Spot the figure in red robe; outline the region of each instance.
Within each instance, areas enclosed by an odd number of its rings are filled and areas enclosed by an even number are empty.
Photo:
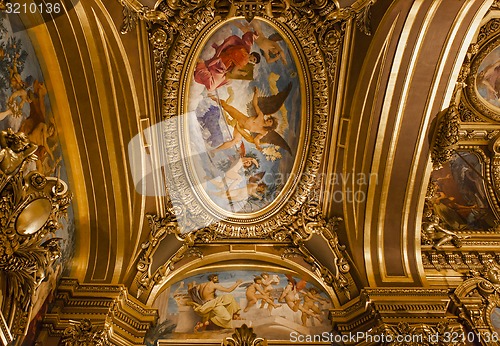
[[[214,55],[211,59],[204,61],[200,61],[197,65],[194,72],[194,80],[198,83],[205,85],[208,91],[212,91],[228,83],[228,80],[225,75],[230,72],[237,75],[239,74],[243,77],[247,72],[240,70],[248,64],[255,64],[260,62],[260,55],[256,52],[250,52],[255,38],[255,33],[251,32],[247,32],[241,37],[234,35],[227,37],[221,45],[213,44],[212,46],[216,51]]]

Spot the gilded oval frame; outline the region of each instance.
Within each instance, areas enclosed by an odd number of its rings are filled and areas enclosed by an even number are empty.
[[[323,56],[316,41],[312,39],[306,29],[291,25],[289,26],[272,18],[260,15],[257,19],[265,22],[283,36],[290,50],[294,55],[294,61],[301,77],[302,117],[300,127],[300,138],[290,177],[274,201],[260,211],[252,214],[236,214],[211,208],[209,204],[192,190],[189,174],[189,163],[184,154],[167,159],[170,163],[170,173],[166,174],[166,179],[175,182],[175,189],[167,189],[173,202],[180,202],[179,208],[184,210],[183,214],[200,221],[192,227],[212,229],[220,238],[265,238],[271,233],[288,224],[292,215],[296,214],[314,186],[324,149],[326,138],[329,103],[328,99],[329,87]],[[172,119],[186,110],[186,102],[196,57],[212,33],[232,20],[243,18],[239,16],[224,20],[219,18],[214,19],[207,16],[195,27],[180,33],[170,52],[162,90],[162,115],[164,120]],[[173,136],[164,137],[166,147],[179,147],[181,141]],[[182,121],[178,121],[175,126],[181,135],[183,130]]]
[[[479,48],[476,54],[471,58],[470,69],[466,82],[465,93],[466,98],[475,110],[482,116],[494,121],[500,121],[500,107],[495,106],[489,102],[479,93],[477,85],[478,83],[477,79],[480,68],[483,62],[495,49],[500,48],[500,35],[482,44]]]

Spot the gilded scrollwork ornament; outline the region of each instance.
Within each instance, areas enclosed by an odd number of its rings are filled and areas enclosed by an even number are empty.
[[[493,190],[498,201],[500,198],[500,136],[497,136],[494,140],[490,141],[489,147],[491,154],[492,152],[490,163],[490,167],[491,181],[493,186]]]
[[[452,104],[448,109],[439,114],[436,120],[436,128],[432,145],[431,158],[433,163],[434,169],[439,169],[442,165],[450,160],[459,138],[459,131],[460,127],[458,114],[456,105]]]
[[[287,257],[300,256],[304,258],[305,262],[311,265],[326,284],[337,288],[350,298],[350,293],[349,289],[351,282],[348,276],[350,270],[350,266],[345,253],[346,247],[339,243],[336,231],[343,220],[339,217],[334,217],[327,221],[322,215],[319,203],[312,201],[303,205],[300,212],[289,220],[289,224],[287,228],[278,229],[272,235],[275,241],[283,241],[287,239],[291,240],[295,247],[289,249],[283,253],[282,257]],[[332,258],[334,271],[330,270],[316,259],[307,248],[305,242],[311,238],[313,234],[321,235],[327,241],[333,256]]]
[[[222,341],[221,346],[267,346],[268,344],[266,339],[264,338],[257,337],[257,334],[253,332],[253,328],[249,327],[245,324],[240,327],[235,329],[235,331],[231,337],[227,337]]]
[[[181,234],[178,226],[177,219],[183,217],[183,211],[170,205],[169,212],[164,218],[154,215],[147,214],[147,217],[151,231],[148,240],[141,245],[142,253],[136,267],[138,272],[136,276],[136,282],[138,286],[137,297],[141,297],[142,293],[150,289],[155,285],[161,283],[170,272],[175,269],[175,264],[186,257],[198,257],[202,259],[203,255],[198,249],[194,248],[195,243],[210,243],[213,238],[213,233],[207,229],[203,229],[189,233]],[[181,247],[170,257],[168,261],[153,273],[149,271],[152,263],[152,258],[160,242],[169,234],[174,234],[179,241],[183,241]]]
[[[460,338],[451,338],[450,335],[466,335],[462,327],[457,323],[452,323],[448,320],[444,320],[435,324],[401,322],[397,324],[382,324],[370,331],[372,335],[384,335],[388,341],[383,344],[390,346],[432,346],[436,345],[441,346],[463,346],[467,344]]]
[[[493,36],[499,32],[500,28],[500,18],[493,18],[480,28],[476,41],[475,45],[477,49],[471,53],[476,54],[477,54],[480,45],[487,41]]]
[[[485,261],[484,267],[478,271],[471,271],[470,277],[457,287],[451,296],[451,311],[460,317],[459,318],[476,336],[476,340],[482,345],[496,345],[498,340],[498,336],[492,323],[491,316],[493,309],[500,307],[500,301],[498,294],[500,287],[500,268],[493,260]],[[492,336],[496,336],[496,340],[492,340]]]
[[[47,177],[35,171],[28,171],[27,164],[37,158],[34,154],[38,146],[31,143],[23,133],[15,133],[10,129],[0,132],[0,270],[6,282],[6,288],[2,312],[11,323],[10,328],[13,335],[23,335],[27,327],[36,290],[45,277],[45,273],[59,257],[61,250],[59,244],[60,238],[55,237],[55,233],[60,226],[59,219],[65,215],[71,199],[71,195],[66,184],[57,178]]]
[[[121,29],[121,33],[125,34],[129,32],[135,28],[139,19],[144,20],[148,23],[162,23],[168,20],[162,12],[147,7],[142,4],[137,0],[119,0],[119,1],[123,7],[123,15],[124,17]]]
[[[149,37],[150,35],[150,41],[153,47],[153,53],[154,63],[156,78],[156,82],[159,83],[162,81],[165,66],[164,66],[167,56],[168,48],[172,42],[173,38],[172,35],[172,31],[166,30],[160,27],[150,30]]]
[[[467,107],[463,101],[462,99],[459,104],[457,109],[460,119],[460,121],[465,122],[485,122],[485,120],[483,119],[474,112],[468,107]]]
[[[63,335],[62,342],[64,346],[106,346],[110,345],[108,338],[107,331],[105,326],[99,326],[93,325],[89,319],[84,319],[81,321],[72,321],[71,325],[66,328]]]

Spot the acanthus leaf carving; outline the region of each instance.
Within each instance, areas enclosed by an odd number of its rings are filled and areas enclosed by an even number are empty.
[[[498,136],[490,141],[489,148],[492,154],[490,162],[491,162],[490,172],[491,176],[491,181],[494,193],[496,196],[497,200],[500,199],[500,136],[496,135]]]
[[[451,339],[448,335],[464,335],[464,330],[458,323],[451,323],[448,319],[434,324],[400,322],[397,324],[388,324],[384,323],[375,328],[371,332],[372,335],[384,335],[388,341],[385,345],[392,346],[418,346],[416,345],[431,346],[435,345],[444,346],[464,346],[465,342],[459,338]]]
[[[122,34],[125,34],[131,31],[136,27],[138,19],[138,15],[137,12],[133,11],[130,7],[124,4],[123,3],[123,8],[122,10],[124,19],[120,30]]]
[[[442,165],[450,160],[459,138],[459,123],[456,105],[452,104],[447,110],[439,114],[436,120],[436,128],[432,145],[431,158],[435,169],[442,167]]]
[[[61,250],[59,244],[60,238],[55,237],[55,233],[60,226],[58,219],[65,215],[71,199],[71,195],[66,184],[57,178],[47,177],[35,171],[27,172],[27,162],[38,159],[34,153],[38,147],[29,141],[25,134],[21,132],[15,133],[10,129],[0,132],[0,270],[4,276],[7,288],[4,298],[2,313],[10,323],[10,332],[15,335],[24,335],[28,324],[33,304],[33,298],[38,287],[45,277],[46,272],[60,255]]]
[[[235,328],[235,332],[233,333],[231,337],[227,337],[222,341],[221,346],[268,346],[267,340],[263,338],[257,337],[257,334],[253,332],[253,328],[249,327],[244,323],[241,327]]]
[[[371,31],[371,6],[374,4],[370,1],[356,16],[356,24],[359,30],[363,33],[368,36],[371,36],[372,32]]]
[[[64,346],[106,346],[110,345],[108,340],[107,331],[104,326],[99,326],[93,325],[89,319],[84,319],[81,321],[70,321],[73,323],[65,329],[62,340],[61,340]]]
[[[497,293],[500,289],[500,268],[491,257],[489,260],[485,261],[483,269],[470,271],[469,278],[459,285],[451,295],[451,299],[453,303],[452,310],[466,326],[476,334],[476,338],[481,345],[496,345],[498,340],[492,340],[491,336],[497,335],[491,320],[491,314],[494,308],[500,307],[500,300]]]

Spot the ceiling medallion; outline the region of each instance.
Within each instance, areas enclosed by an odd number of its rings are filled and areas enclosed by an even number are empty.
[[[154,9],[138,6],[137,1],[121,0],[125,8],[124,24],[127,32],[138,18],[146,21],[150,33],[157,79],[162,85],[162,126],[158,142],[151,145],[159,149],[166,190],[173,212],[183,210],[176,218],[181,235],[202,229],[209,230],[218,238],[262,238],[286,226],[307,199],[315,183],[326,142],[327,124],[332,110],[329,100],[333,90],[346,20],[355,21],[360,29],[369,34],[369,9],[373,1],[359,1],[347,8],[340,8],[331,1],[310,1],[260,0],[200,2],[195,3],[184,0],[159,2]],[[158,191],[159,195],[164,196],[166,191]]]
[[[464,86],[466,102],[480,115],[492,121],[500,121],[500,76],[498,73],[500,65],[500,27],[497,17],[488,22],[481,28],[477,43],[472,45],[465,65],[467,70],[464,76]]]

